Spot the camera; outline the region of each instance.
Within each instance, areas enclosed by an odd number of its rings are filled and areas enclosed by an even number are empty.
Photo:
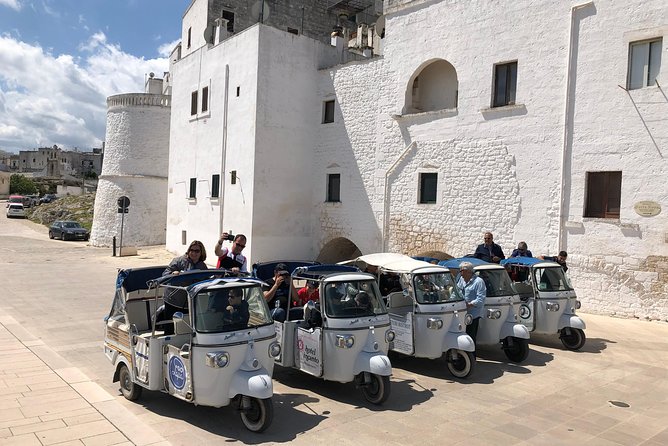
[[[235,235],[230,232],[224,240],[230,241],[234,241],[235,237]]]

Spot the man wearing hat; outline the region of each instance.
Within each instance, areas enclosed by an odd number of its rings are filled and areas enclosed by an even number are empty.
[[[272,318],[277,321],[284,322],[286,317],[287,307],[290,288],[289,280],[290,276],[287,266],[283,263],[278,263],[274,269],[274,277],[268,280],[264,293],[264,297],[272,311]]]

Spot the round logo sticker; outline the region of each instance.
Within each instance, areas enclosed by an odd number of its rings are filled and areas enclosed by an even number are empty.
[[[524,304],[523,303],[520,307],[520,309],[519,313],[521,318],[524,319],[528,319],[531,315],[531,310],[528,305]]]
[[[304,349],[304,344],[303,340],[299,339],[297,343],[298,347],[298,350],[301,351]]]
[[[169,378],[172,384],[177,390],[181,390],[185,387],[186,381],[186,375],[187,375],[185,366],[182,360],[177,356],[172,356],[169,361],[168,370],[169,368]]]

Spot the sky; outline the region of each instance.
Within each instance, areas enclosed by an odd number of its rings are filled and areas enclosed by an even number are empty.
[[[105,136],[106,97],[117,94],[144,92],[145,77],[153,71],[159,79],[168,68],[168,55],[180,40],[181,19],[191,0],[0,0],[0,150],[16,153],[20,150],[29,150],[56,145],[64,149],[87,151],[101,146]]]

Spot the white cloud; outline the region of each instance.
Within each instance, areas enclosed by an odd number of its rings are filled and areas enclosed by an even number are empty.
[[[100,146],[105,132],[106,110],[106,96],[143,91],[144,75],[152,71],[158,73],[168,70],[168,61],[164,59],[145,60],[123,52],[118,46],[107,42],[104,34],[100,32],[91,36],[88,42],[80,47],[86,50],[86,57],[75,57],[66,54],[54,56],[41,47],[24,43],[6,35],[0,37],[0,149],[15,151],[56,144],[62,147],[86,149]]]
[[[173,41],[163,44],[158,47],[158,54],[164,58],[168,58],[175,47],[180,41],[182,39],[177,39]]]
[[[4,6],[8,7],[17,11],[20,11],[22,6],[20,1],[18,0],[0,0],[0,6]]]

